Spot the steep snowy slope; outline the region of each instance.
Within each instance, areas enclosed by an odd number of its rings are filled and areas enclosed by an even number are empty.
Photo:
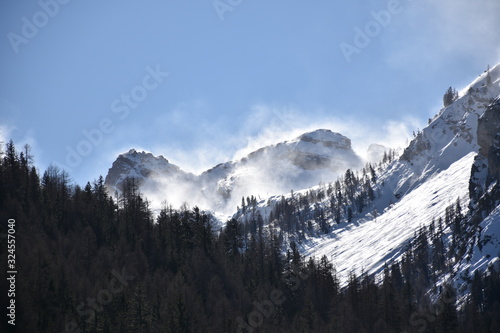
[[[406,177],[402,177],[394,189],[398,194],[402,195],[424,181],[434,173],[447,168],[453,163],[462,157],[473,151],[477,152],[479,147],[477,141],[477,126],[479,117],[483,114],[486,108],[500,93],[500,65],[496,65],[489,73],[484,73],[466,88],[461,96],[449,106],[442,109],[430,124],[420,132],[405,150],[401,158],[401,167],[404,171]]]
[[[463,94],[451,105],[441,110],[431,123],[417,135],[405,150],[401,158],[393,163],[380,175],[378,189],[380,196],[367,211],[375,209],[382,213],[374,219],[369,217],[374,214],[361,217],[358,221],[334,232],[334,236],[326,236],[304,245],[305,253],[309,256],[327,255],[337,264],[337,268],[344,278],[350,269],[355,269],[359,274],[361,268],[370,273],[380,272],[385,261],[398,259],[404,246],[420,227],[429,225],[433,218],[443,217],[446,207],[460,198],[462,204],[467,204],[469,199],[469,183],[472,165],[479,148],[477,137],[478,120],[495,98],[500,95],[500,65],[496,65],[489,73],[484,73],[464,90]]]
[[[461,202],[466,205],[468,201],[468,185],[470,174],[470,167],[476,153],[470,153],[454,163],[447,169],[433,175],[425,182],[406,195],[398,202],[388,207],[385,212],[374,218],[370,215],[360,218],[355,222],[336,229],[330,234],[317,238],[308,240],[304,245],[304,252],[306,256],[321,256],[326,255],[335,265],[341,281],[347,281],[348,274],[353,271],[359,275],[362,270],[370,274],[380,272],[385,262],[390,262],[399,258],[404,251],[405,246],[419,227],[429,225],[433,218],[442,216],[445,208],[460,198]]]
[[[467,207],[469,200],[469,186],[472,166],[479,149],[478,138],[478,120],[485,112],[487,108],[500,94],[500,65],[497,65],[470,84],[452,104],[442,109],[425,129],[419,132],[404,151],[400,158],[377,169],[377,179],[373,189],[376,194],[375,198],[358,213],[353,203],[360,198],[360,194],[355,194],[346,202],[344,190],[343,205],[338,213],[341,218],[336,220],[334,208],[336,190],[327,190],[328,195],[318,202],[298,211],[295,207],[291,213],[299,220],[305,216],[308,220],[316,211],[319,218],[315,217],[305,223],[308,230],[283,234],[285,242],[294,240],[305,255],[309,257],[319,257],[326,255],[336,266],[341,282],[345,283],[348,275],[351,270],[358,274],[362,271],[369,273],[377,273],[381,271],[385,262],[400,260],[406,246],[419,228],[429,226],[433,219],[444,217],[446,208],[460,199],[462,207]],[[255,211],[266,217],[285,200],[296,201],[291,195],[275,196],[260,202]],[[248,221],[252,219],[247,209],[246,213],[239,212],[234,216],[243,221]],[[322,191],[316,187],[310,190],[298,191],[295,195],[308,198],[308,191]],[[329,227],[327,233],[319,232],[318,220]],[[489,220],[485,220],[491,231],[497,215],[492,215]],[[487,172],[476,174],[478,178],[486,177]],[[489,129],[493,133],[500,133],[500,128]],[[273,222],[274,216],[270,220],[274,229],[278,223]],[[351,213],[351,218],[345,217]],[[449,234],[450,228],[445,231]]]

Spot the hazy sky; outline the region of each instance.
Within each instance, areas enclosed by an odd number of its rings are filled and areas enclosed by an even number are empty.
[[[449,85],[460,88],[479,75],[487,66],[500,62],[500,2],[496,0],[413,0],[381,0],[348,2],[291,0],[116,1],[41,0],[37,1],[3,1],[0,5],[1,58],[0,95],[0,140],[14,139],[20,149],[25,142],[32,144],[35,161],[42,171],[51,163],[67,169],[78,184],[105,174],[118,154],[133,147],[162,155],[185,170],[195,172],[243,154],[253,148],[318,127],[329,128],[349,136],[360,152],[370,142],[400,144],[440,108],[443,93]]]

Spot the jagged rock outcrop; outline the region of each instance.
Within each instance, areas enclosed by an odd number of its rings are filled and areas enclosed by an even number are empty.
[[[161,155],[156,158],[152,153],[144,152],[138,152],[134,149],[130,149],[127,153],[120,154],[108,171],[105,182],[109,189],[113,191],[117,190],[120,191],[126,178],[135,178],[136,182],[139,186],[143,185],[148,179],[160,178],[174,180],[184,180],[188,181],[194,178],[192,174],[184,172],[177,166],[171,163]]]
[[[500,179],[500,98],[497,98],[487,109],[484,114],[479,120],[478,125],[478,143],[480,147],[479,154],[483,157],[487,159],[487,165],[488,171],[486,177],[486,186]]]

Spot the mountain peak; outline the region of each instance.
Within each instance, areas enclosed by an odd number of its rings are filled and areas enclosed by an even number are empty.
[[[160,160],[164,160],[168,162],[162,155],[157,156],[157,157],[152,154],[151,152],[141,151],[137,151],[136,149],[132,148],[128,151],[128,152],[120,154],[119,157],[130,158],[148,158]]]
[[[138,152],[136,149],[132,148],[127,152],[120,154],[114,162],[112,166],[108,171],[105,182],[108,186],[115,190],[120,189],[124,181],[127,177],[135,177],[140,185],[145,179],[153,177],[176,177],[180,175],[184,176],[188,175],[177,166],[171,163],[161,155],[156,157],[152,153],[144,151]]]
[[[328,129],[318,129],[313,131],[305,133],[298,137],[298,140],[317,144],[321,144],[322,146],[334,148],[344,149],[348,150],[351,149],[351,140],[339,133],[333,132]]]

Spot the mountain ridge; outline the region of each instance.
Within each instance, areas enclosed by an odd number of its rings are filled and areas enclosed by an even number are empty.
[[[185,192],[194,192],[196,187],[201,187],[201,193],[196,193],[195,197],[210,206],[209,198],[214,197],[217,203],[210,208],[222,207],[231,198],[236,199],[232,193],[236,192],[238,197],[245,194],[246,187],[252,182],[256,184],[261,184],[264,194],[271,192],[279,192],[280,188],[271,188],[265,185],[279,182],[284,191],[303,186],[311,186],[325,179],[324,174],[332,178],[338,173],[350,167],[359,167],[362,163],[361,158],[356,155],[352,149],[350,139],[338,133],[325,129],[320,129],[305,133],[294,139],[263,147],[238,160],[221,163],[197,175],[185,172],[178,166],[171,163],[161,155],[157,157],[150,153],[144,152],[138,152],[134,149],[119,155],[108,172],[105,182],[110,192],[119,191],[127,177],[135,177],[139,187],[147,192],[161,191],[161,187],[172,185],[184,188]],[[260,195],[254,191],[252,194]],[[278,170],[279,174],[273,171]],[[185,197],[194,197],[190,195]]]

